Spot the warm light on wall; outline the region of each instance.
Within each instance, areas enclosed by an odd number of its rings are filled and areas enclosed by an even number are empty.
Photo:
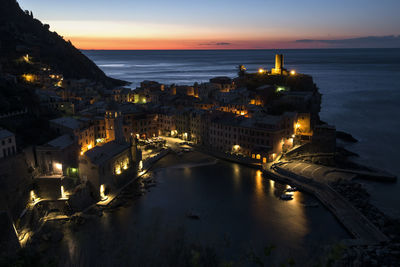
[[[92,147],[92,144],[89,144],[87,147],[88,150],[92,149],[93,145]]]
[[[22,76],[25,81],[31,83],[33,83],[35,80],[35,75],[31,74],[23,74]]]
[[[143,160],[139,161],[139,166],[138,167],[140,171],[143,169],[143,161],[141,161]]]
[[[25,63],[30,63],[30,59],[29,54],[27,54],[22,57],[23,61],[27,62]]]
[[[105,186],[103,183],[100,187],[100,199],[103,201],[107,199],[106,195],[105,194]]]
[[[65,192],[64,186],[61,186],[61,198],[67,198],[67,196]]]
[[[129,159],[126,159],[123,165],[123,169],[126,170],[128,169]]]
[[[38,199],[33,189],[32,191],[31,189],[30,194],[30,198],[32,203],[34,203],[37,199],[38,201]]]
[[[115,167],[115,173],[118,175],[122,174],[121,173],[121,169],[119,165]]]
[[[62,171],[62,164],[60,163],[55,163],[56,170],[57,169],[59,170]]]
[[[105,141],[104,138],[98,138],[97,140],[96,138],[96,143],[103,143]]]

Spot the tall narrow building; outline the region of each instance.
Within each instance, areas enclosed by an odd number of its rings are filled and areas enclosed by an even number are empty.
[[[105,115],[105,122],[106,130],[107,142],[114,141],[114,140],[120,143],[126,142],[126,141],[123,134],[123,119],[121,111],[119,111],[118,107],[115,105],[111,104],[108,108]]]
[[[283,54],[276,54],[275,57],[275,68],[272,68],[271,73],[271,74],[280,75],[284,74],[285,69],[284,68],[284,58]]]

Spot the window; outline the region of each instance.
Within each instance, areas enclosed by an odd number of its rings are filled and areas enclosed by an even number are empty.
[[[10,138],[8,140],[10,144],[12,141],[12,139]]]
[[[5,145],[5,141],[3,139],[2,141],[2,145]]]

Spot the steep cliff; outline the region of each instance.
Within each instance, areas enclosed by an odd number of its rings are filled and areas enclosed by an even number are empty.
[[[15,60],[21,57],[24,53],[28,53],[35,60],[47,65],[57,72],[63,74],[64,78],[81,79],[87,79],[102,83],[107,87],[119,86],[126,84],[126,82],[108,77],[89,59],[73,46],[71,42],[65,40],[55,32],[50,32],[50,26],[42,24],[39,20],[35,19],[31,13],[23,11],[15,0],[0,0],[0,70],[13,74],[18,74],[18,68],[15,67]]]

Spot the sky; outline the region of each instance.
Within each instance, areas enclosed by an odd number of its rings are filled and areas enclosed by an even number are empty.
[[[244,1],[232,0],[150,0],[18,0],[22,9],[33,11],[33,16],[50,25],[50,30],[55,31],[81,49],[253,49],[296,48],[334,48],[357,47],[400,47],[400,0],[248,0]]]

